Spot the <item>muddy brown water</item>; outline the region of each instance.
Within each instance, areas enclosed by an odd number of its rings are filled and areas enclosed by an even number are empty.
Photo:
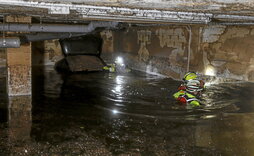
[[[208,86],[203,96],[204,107],[194,109],[177,104],[172,97],[180,82],[171,79],[135,72],[126,74],[98,73],[63,75],[50,70],[43,72],[37,71],[33,73],[33,97],[18,98],[15,100],[6,98],[5,79],[0,79],[0,155],[51,155],[55,156],[70,155],[137,155],[151,156],[156,155],[160,156],[177,155],[245,155],[254,156],[254,83],[235,83],[215,84]]]

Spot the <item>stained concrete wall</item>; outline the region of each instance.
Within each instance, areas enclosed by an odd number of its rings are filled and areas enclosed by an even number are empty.
[[[205,74],[208,67],[214,69],[216,75],[226,78],[250,81],[254,81],[254,55],[253,51],[254,33],[253,26],[246,27],[212,25],[210,26],[167,26],[145,27],[130,27],[123,31],[103,32],[101,34],[104,39],[104,41],[102,57],[108,60],[113,59],[115,56],[120,55],[124,56],[127,64],[133,68],[138,70],[160,74],[172,77],[179,80],[187,70],[188,62],[188,53],[190,53],[190,70]]]
[[[34,42],[33,45],[33,65],[37,66],[46,65],[54,65],[55,63],[56,62],[63,58],[63,55],[60,44],[58,41],[59,40],[46,40],[48,41]]]
[[[58,40],[52,40],[48,41],[38,42],[33,42],[32,45],[32,63],[34,66],[49,65],[54,65],[56,61],[57,61],[64,57],[63,56],[60,44],[59,44]],[[6,50],[2,48],[0,48],[0,69],[6,67]]]
[[[245,80],[254,81],[254,52],[253,54],[254,46],[254,27],[239,27],[233,26],[229,27],[215,26],[211,26],[209,27],[204,27],[202,30],[203,34],[202,38],[201,47],[204,57],[203,61],[205,65],[210,65],[216,69],[218,75],[225,77],[237,79],[241,80]]]
[[[189,34],[188,27],[184,26],[167,26],[165,27],[147,27],[143,28],[141,27],[129,28],[124,31],[111,32],[113,37],[108,39],[102,34],[103,38],[106,39],[103,46],[103,50],[102,57],[105,58],[109,55],[113,57],[117,55],[124,55],[128,65],[132,68],[138,70],[145,71],[149,73],[156,73],[171,76],[175,78],[180,77],[182,73],[184,73],[187,67],[187,62],[189,39]],[[115,51],[118,54],[114,54]],[[112,47],[114,48],[107,48]]]
[[[254,53],[252,52],[254,48],[254,27],[250,26],[223,26],[219,25],[203,26],[173,26],[134,27],[130,27],[123,30],[114,31],[108,30],[101,32],[101,36],[103,40],[102,57],[108,64],[113,61],[114,57],[121,55],[125,57],[125,61],[131,68],[152,73],[160,74],[172,77],[179,80],[187,70],[188,58],[188,54],[190,51],[190,70],[205,74],[207,67],[214,68],[217,75],[226,78],[250,81],[254,81]],[[60,46],[57,40],[33,43],[33,65],[53,65],[55,62],[63,57]],[[4,66],[6,63],[6,56],[5,52],[2,48],[0,51],[0,66]]]

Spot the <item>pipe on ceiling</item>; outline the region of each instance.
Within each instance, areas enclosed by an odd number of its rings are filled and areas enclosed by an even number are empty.
[[[83,36],[89,34],[87,33],[40,33],[36,34],[27,34],[23,36],[20,37],[22,43],[25,43],[39,41],[49,40],[58,39],[63,39],[67,38]]]
[[[114,27],[119,23],[115,22],[91,22],[90,24],[86,25],[62,25],[44,24],[28,24],[10,23],[1,23],[0,26],[0,31],[17,32],[44,32],[61,33],[65,32],[78,33],[84,33],[91,32],[97,28],[98,27]]]
[[[18,38],[0,38],[0,48],[19,48],[20,46],[20,39]]]

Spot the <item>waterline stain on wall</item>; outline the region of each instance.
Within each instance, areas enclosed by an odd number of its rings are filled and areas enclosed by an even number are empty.
[[[138,36],[138,40],[137,38],[139,45],[140,43],[140,48],[138,52],[140,62],[141,61],[146,61],[144,62],[148,61],[149,57],[149,55],[150,55],[148,50],[146,46],[150,44],[151,44],[151,31],[147,30],[141,30],[137,32]]]

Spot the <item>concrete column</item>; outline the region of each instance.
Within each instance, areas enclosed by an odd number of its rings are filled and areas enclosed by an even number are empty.
[[[8,132],[9,133],[8,137],[10,142],[19,141],[29,141],[30,139],[30,135],[32,123],[32,115],[31,111],[32,107],[32,103],[31,105],[32,100],[31,96],[14,96],[9,98],[8,115],[8,121],[9,125]]]
[[[29,43],[25,45],[21,45],[20,48],[7,48],[7,92],[9,96],[30,95],[31,95],[31,47],[31,43]],[[6,22],[12,22],[27,23],[31,23],[31,17],[23,17],[11,16],[7,16],[6,18]]]

